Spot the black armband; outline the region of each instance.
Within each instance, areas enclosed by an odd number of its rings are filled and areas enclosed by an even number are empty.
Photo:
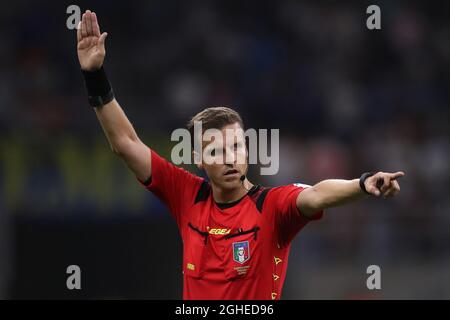
[[[372,176],[376,173],[372,172],[365,172],[367,173],[363,173],[360,178],[359,181],[360,188],[366,193],[370,195],[370,193],[366,190],[365,185],[364,183],[367,178]]]
[[[102,66],[99,70],[89,71],[82,70],[88,95],[88,99],[89,103],[92,107],[99,107],[104,105],[108,103],[114,99],[114,94],[110,83],[103,67]]]

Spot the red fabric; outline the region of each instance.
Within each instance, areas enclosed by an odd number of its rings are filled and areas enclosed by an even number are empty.
[[[168,162],[152,151],[152,177],[151,184],[145,187],[151,191],[165,203],[176,220],[183,240],[183,299],[242,299],[261,300],[280,299],[286,272],[291,240],[311,220],[303,217],[296,207],[296,197],[305,188],[293,185],[276,187],[268,191],[261,212],[257,208],[255,195],[249,194],[231,208],[220,209],[212,198],[212,193],[208,191],[204,200],[195,203],[196,196],[204,180]],[[324,212],[318,212],[313,219],[320,219]],[[244,233],[255,228],[260,228],[255,232]],[[230,238],[226,236],[238,234]]]

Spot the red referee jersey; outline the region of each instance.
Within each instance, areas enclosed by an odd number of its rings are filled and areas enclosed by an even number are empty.
[[[152,150],[152,175],[150,183],[146,187],[165,203],[176,220],[183,242],[183,299],[250,299],[254,300],[280,299],[286,272],[291,241],[298,232],[310,221],[299,212],[296,206],[296,197],[306,186],[290,185],[271,188],[255,186],[241,199],[230,204],[218,204],[214,201],[209,183],[205,180],[165,160]],[[321,219],[323,212],[318,212],[313,220]]]

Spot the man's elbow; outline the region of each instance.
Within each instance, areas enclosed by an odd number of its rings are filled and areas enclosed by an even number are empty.
[[[118,139],[112,143],[110,145],[112,152],[116,155],[122,158],[125,157],[132,152],[133,152],[134,146],[138,142],[126,137],[127,138],[122,138]]]

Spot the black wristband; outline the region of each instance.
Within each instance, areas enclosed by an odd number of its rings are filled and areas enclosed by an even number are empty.
[[[366,172],[362,174],[359,180],[359,184],[361,189],[366,193],[370,195],[370,193],[366,190],[365,185],[364,183],[367,178],[374,175],[376,173],[372,172]]]
[[[103,65],[100,69],[92,71],[88,71],[82,70],[88,95],[88,99],[89,103],[92,107],[99,107],[104,105],[108,103],[114,99],[114,94],[110,83],[104,70]]]

